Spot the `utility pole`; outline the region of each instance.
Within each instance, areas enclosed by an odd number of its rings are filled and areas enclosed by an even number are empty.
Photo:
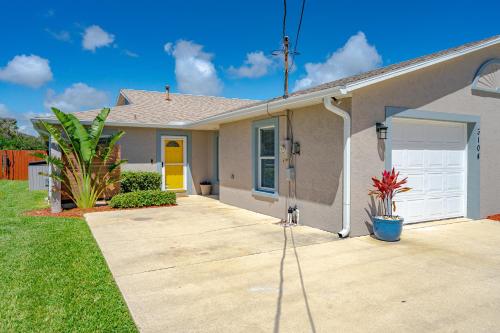
[[[284,98],[288,98],[288,72],[289,68],[288,64],[289,48],[289,38],[288,36],[284,36],[284,51],[283,49],[284,55],[284,71],[285,69],[284,76]]]

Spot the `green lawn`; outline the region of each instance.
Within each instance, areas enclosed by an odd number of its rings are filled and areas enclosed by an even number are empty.
[[[25,181],[0,181],[0,332],[133,332],[137,331],[126,306],[100,251],[86,223],[81,219],[33,217],[22,216],[23,211],[44,207],[45,191],[29,192]]]

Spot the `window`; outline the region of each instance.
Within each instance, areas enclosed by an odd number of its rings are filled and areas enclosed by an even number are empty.
[[[273,193],[277,192],[277,177],[278,169],[277,146],[278,142],[277,127],[277,119],[265,119],[267,120],[259,121],[254,123],[254,164],[255,168],[254,181],[254,189],[258,191]]]

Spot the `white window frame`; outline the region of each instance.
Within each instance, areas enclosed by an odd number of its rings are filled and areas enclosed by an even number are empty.
[[[276,169],[276,149],[273,149],[274,156],[261,156],[261,130],[268,129],[272,128],[276,132],[276,125],[267,125],[265,126],[261,126],[257,127],[257,167],[257,180],[256,189],[260,191],[270,192],[274,193],[276,190],[275,186],[271,188],[262,186],[262,167],[261,160],[273,160]],[[273,178],[277,177],[276,176],[276,172],[274,172]],[[275,132],[273,132],[273,140],[275,136]],[[275,185],[276,183],[276,179],[273,179]],[[274,146],[278,143],[274,142]]]

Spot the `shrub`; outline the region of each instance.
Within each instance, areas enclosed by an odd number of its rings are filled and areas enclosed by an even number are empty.
[[[176,203],[176,194],[173,192],[166,192],[158,190],[150,190],[146,191],[138,191],[118,194],[113,197],[110,202],[110,206],[114,208],[125,208],[146,207],[151,206],[172,205]]]
[[[123,193],[139,191],[156,190],[161,190],[161,174],[156,172],[129,172],[122,172],[120,181],[121,183],[121,192]]]

